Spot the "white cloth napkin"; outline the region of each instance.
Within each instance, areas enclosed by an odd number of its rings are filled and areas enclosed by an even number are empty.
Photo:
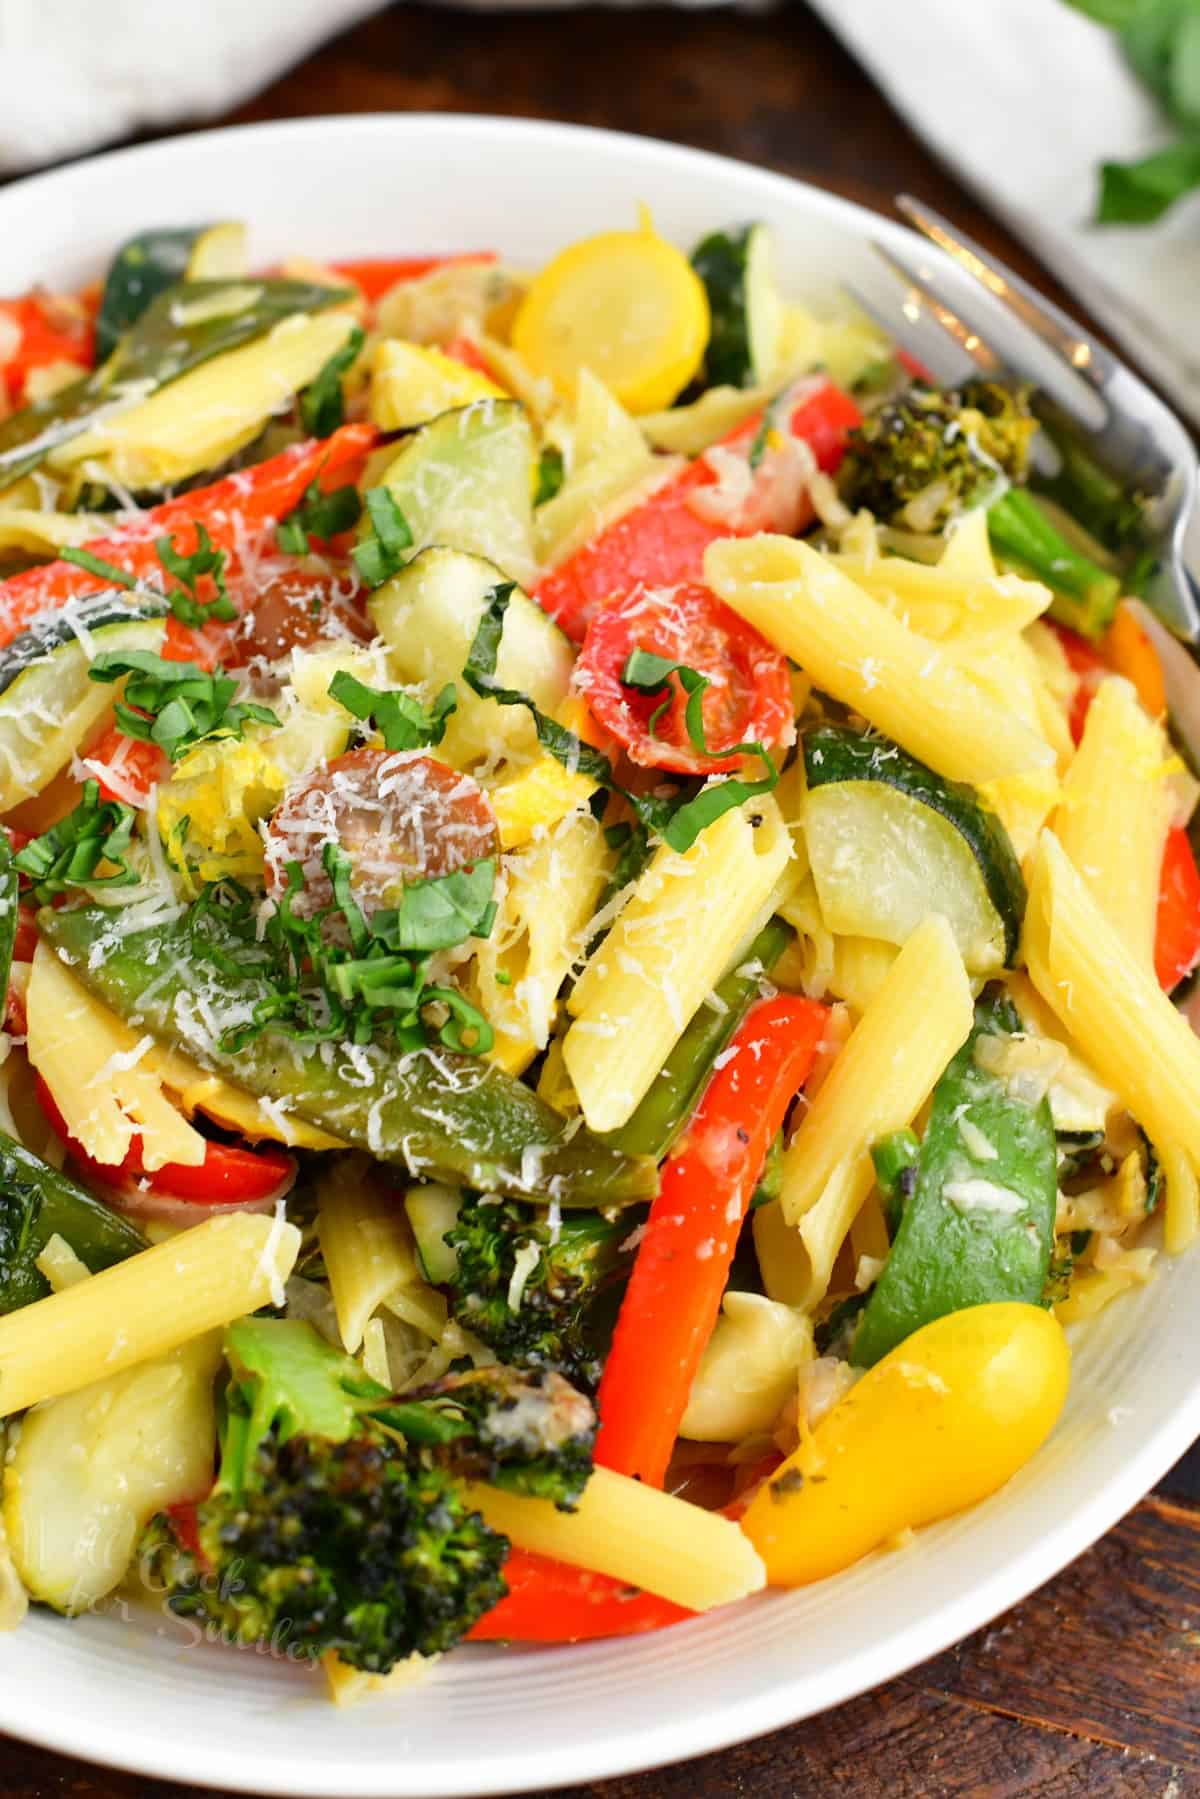
[[[1135,229],[1091,226],[1097,166],[1101,160],[1127,160],[1161,147],[1171,135],[1156,105],[1127,71],[1111,35],[1059,0],[810,0],[924,140],[1044,261],[1159,383],[1174,407],[1200,425],[1200,196],[1182,202],[1159,224]]]
[[[89,150],[137,133],[218,116],[251,96],[323,42],[377,9],[381,0],[0,0],[0,175],[9,175]]]

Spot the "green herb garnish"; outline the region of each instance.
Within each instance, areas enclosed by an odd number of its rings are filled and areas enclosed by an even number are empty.
[[[308,553],[311,537],[326,541],[355,526],[361,516],[362,504],[357,489],[350,483],[324,494],[318,480],[314,480],[305,491],[301,501],[276,527],[276,541],[279,549],[285,553],[299,556]]]
[[[300,414],[305,430],[311,435],[322,438],[332,435],[344,423],[344,397],[342,387],[342,377],[357,359],[365,342],[365,332],[355,325],[342,346],[332,354],[314,379],[299,395]]]
[[[533,502],[535,508],[554,498],[561,489],[565,479],[565,466],[561,450],[556,445],[547,445],[541,450],[538,461],[537,484]]]
[[[219,667],[208,673],[193,663],[169,661],[151,651],[132,650],[107,652],[96,657],[89,668],[90,679],[108,684],[126,677],[124,696],[114,707],[117,724],[129,736],[159,745],[174,762],[201,741],[216,736],[241,738],[249,721],[277,726],[281,721],[269,708],[250,702],[234,702],[238,682]]]
[[[447,683],[436,696],[430,709],[404,690],[375,690],[345,671],[339,671],[329,683],[328,694],[357,719],[379,730],[388,751],[405,751],[439,745],[444,737],[448,719],[458,706],[454,683]]]
[[[197,548],[186,557],[176,551],[174,536],[165,535],[156,540],[155,550],[163,570],[181,584],[165,594],[175,619],[192,628],[202,627],[210,618],[228,622],[237,616],[236,608],[228,594],[224,578],[227,552],[215,546],[204,524],[195,521]],[[60,551],[60,559],[79,567],[112,585],[128,590],[137,590],[146,583],[86,549],[67,546]],[[216,590],[214,599],[202,600],[199,595],[199,581],[211,575]]]
[[[352,554],[363,580],[371,588],[378,587],[400,571],[406,559],[404,553],[413,546],[413,534],[398,503],[386,485],[368,490],[365,499],[365,506],[372,532],[355,547]]]
[[[31,881],[34,899],[41,905],[73,887],[130,885],[139,879],[123,859],[131,841],[135,809],[118,801],[101,801],[98,780],[91,779],[84,783],[82,798],[73,811],[47,831],[29,842],[13,858],[14,867]],[[111,865],[113,872],[103,875],[96,873],[102,863]]]

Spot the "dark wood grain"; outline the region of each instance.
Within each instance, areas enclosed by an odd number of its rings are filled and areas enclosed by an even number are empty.
[[[933,1799],[1200,1799],[1200,1454],[1193,1452],[1147,1501],[1072,1567],[993,1626],[911,1674],[809,1723],[673,1769],[560,1791],[553,1799]],[[240,121],[332,112],[454,110],[564,119],[646,133],[729,154],[814,181],[886,212],[899,189],[919,192],[1057,297],[1065,299],[1044,270],[941,169],[824,28],[800,5],[761,14],[683,14],[664,9],[484,16],[408,6],[389,8],[299,66],[229,119]],[[182,1799],[190,1790],[105,1771],[8,1741],[0,1745],[0,1789],[7,1799]]]

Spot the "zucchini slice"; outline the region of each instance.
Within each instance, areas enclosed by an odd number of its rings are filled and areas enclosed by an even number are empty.
[[[427,683],[435,690],[451,681],[457,688],[457,710],[450,716],[439,754],[453,766],[462,766],[496,751],[532,758],[538,753],[534,724],[525,708],[501,706],[472,692],[461,675],[489,593],[507,577],[494,563],[456,549],[433,547],[426,549],[371,597],[370,612],[388,648],[390,665],[400,681]],[[571,643],[543,611],[518,588],[511,594],[497,664],[499,685],[525,693],[544,714],[555,714],[567,696],[575,658]]]
[[[1017,858],[1003,825],[969,786],[942,778],[887,740],[833,725],[810,732],[803,740],[808,791],[804,807],[805,836],[822,915],[830,931],[902,944],[931,910],[947,916],[969,973],[985,976],[1010,963],[1015,956],[1027,894]]]
[[[769,380],[777,359],[782,319],[782,309],[773,271],[773,250],[767,226],[753,223],[705,236],[690,258],[707,292],[711,316],[711,334],[705,362],[705,385],[758,386]]]
[[[283,279],[239,280],[184,281],[163,290],[130,328],[102,366],[46,399],[20,409],[0,424],[0,479],[11,485],[98,420],[140,404],[158,390],[206,362],[266,334],[282,320],[296,314],[318,312],[353,298],[351,289]]]
[[[444,1285],[453,1280],[457,1271],[458,1261],[456,1249],[445,1241],[445,1236],[457,1222],[462,1203],[462,1195],[458,1189],[433,1183],[410,1188],[405,1197],[405,1209],[415,1242],[420,1265],[426,1280],[435,1285]]]
[[[96,324],[96,354],[101,363],[113,352],[120,336],[140,318],[159,293],[183,279],[227,279],[244,276],[246,266],[245,227],[232,222],[223,224],[153,229],[139,233],[122,245],[108,270]]]
[[[124,591],[106,590],[36,621],[0,651],[0,813],[41,791],[66,764],[112,703],[112,688],[88,679],[92,656],[106,650],[156,649],[164,634],[167,600],[150,595],[134,599]]]
[[[526,587],[534,577],[533,518],[530,474],[534,456],[532,433],[524,409],[514,401],[487,399],[440,414],[415,433],[383,474],[383,483],[392,492],[410,528],[416,548],[438,543],[486,557],[504,571],[504,575]]]

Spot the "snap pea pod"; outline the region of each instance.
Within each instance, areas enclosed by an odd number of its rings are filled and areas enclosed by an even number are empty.
[[[35,1261],[53,1234],[62,1237],[91,1271],[96,1273],[147,1247],[145,1239],[135,1227],[68,1177],[0,1131],[0,1312],[9,1312],[45,1296],[50,1290]]]
[[[792,929],[777,917],[771,918],[734,969],[717,984],[714,996],[718,1004],[702,1003],[685,1028],[643,1100],[626,1123],[617,1130],[604,1134],[603,1142],[629,1155],[645,1155],[661,1161],[695,1107],[716,1060],[759,990],[759,973],[741,972],[756,963],[762,973],[768,973],[792,939]]]
[[[1020,1024],[1008,1001],[980,1003],[974,1028],[938,1083],[918,1161],[915,1186],[903,1209],[892,1250],[865,1309],[850,1355],[856,1365],[871,1366],[907,1336],[938,1317],[969,1307],[1003,1300],[1037,1304],[1043,1292],[1053,1244],[1056,1203],[1056,1140],[1047,1099],[1032,1104],[994,1068],[995,1058],[980,1055],[981,1042],[1017,1031]]]
[[[592,1207],[618,1206],[652,1197],[658,1187],[654,1162],[622,1154],[582,1129],[575,1129],[531,1090],[486,1060],[434,1046],[401,1054],[379,1043],[356,1045],[305,1042],[269,1026],[236,1051],[219,1046],[226,1028],[245,1025],[272,993],[247,943],[211,914],[205,922],[204,956],[197,948],[187,915],[136,930],[123,929],[119,915],[102,906],[45,911],[38,916],[41,933],[89,990],[120,1017],[190,1055],[198,1064],[388,1163],[404,1166],[413,1175],[510,1195]]]

